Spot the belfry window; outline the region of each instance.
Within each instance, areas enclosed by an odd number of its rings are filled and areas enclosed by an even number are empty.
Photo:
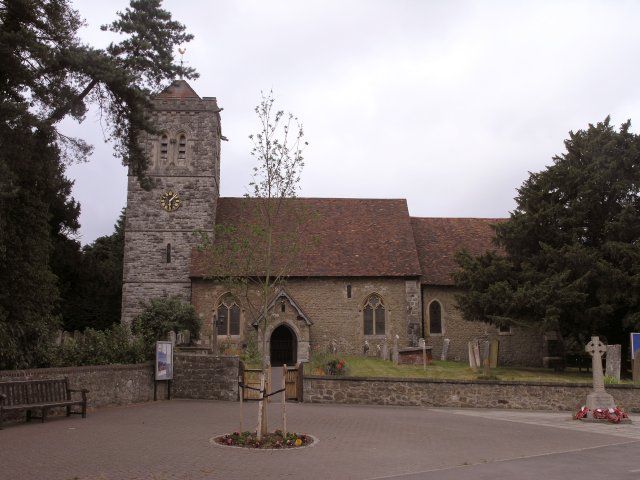
[[[240,335],[240,308],[234,297],[230,294],[226,294],[221,300],[217,308],[217,334],[225,336],[228,335]]]
[[[380,296],[376,294],[371,294],[368,298],[363,307],[363,325],[364,335],[385,335],[385,328],[386,314],[385,307]]]
[[[434,299],[429,306],[429,333],[432,335],[438,335],[442,334],[442,310],[440,302]]]
[[[181,159],[185,159],[186,157],[186,137],[184,134],[180,134],[178,138],[178,158]]]
[[[166,159],[168,155],[168,151],[169,143],[168,137],[165,133],[161,136],[160,145],[160,154],[161,158]]]

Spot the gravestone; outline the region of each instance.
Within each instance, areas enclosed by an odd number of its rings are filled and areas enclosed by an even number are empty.
[[[490,343],[490,368],[497,368],[498,364],[499,346],[499,340],[495,338],[493,338]]]
[[[447,359],[450,341],[450,339],[446,338],[445,338],[443,342],[443,346],[441,354],[441,359],[442,361],[446,361]]]
[[[476,365],[479,367],[482,365],[482,359],[481,359],[479,342],[477,339],[473,341],[473,351]]]
[[[474,370],[474,371],[477,370],[478,366],[479,366],[477,361],[476,358],[474,346],[475,341],[472,341],[468,342],[468,352],[469,362],[470,368]],[[477,347],[477,342],[476,345]]]
[[[170,331],[168,334],[168,339],[175,347],[176,341],[176,334],[174,331]]]
[[[376,347],[376,353],[378,358],[382,358],[382,349],[380,344],[377,344]]]
[[[606,350],[606,376],[609,377],[614,378],[619,381],[620,380],[621,366],[621,345],[607,345]]]
[[[604,384],[604,376],[602,366],[602,356],[606,351],[606,346],[601,342],[597,336],[593,336],[591,340],[585,347],[585,351],[592,356],[593,388],[593,392],[588,394],[586,406],[590,410],[615,408],[615,403],[613,397],[605,391]]]
[[[426,342],[424,338],[420,338],[418,342],[419,347],[422,348],[423,360],[423,369],[427,370],[426,369],[426,365],[427,363],[426,356]]]
[[[486,339],[482,344],[482,359],[483,373],[485,376],[489,376],[490,370],[490,342]]]
[[[392,357],[394,364],[398,364],[399,363],[398,344],[399,336],[396,334],[394,337],[393,350]]]
[[[389,359],[388,352],[388,348],[387,339],[385,336],[383,340],[382,351],[382,356],[383,360],[387,360]]]
[[[364,354],[365,356],[367,355],[370,348],[369,344],[367,340],[365,340],[363,350],[364,350]]]

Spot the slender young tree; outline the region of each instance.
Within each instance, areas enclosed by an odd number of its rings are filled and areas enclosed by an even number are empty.
[[[215,240],[204,237],[203,248],[208,250],[210,276],[221,282],[243,301],[257,325],[262,355],[261,385],[264,385],[266,372],[269,367],[268,330],[274,312],[269,311],[270,303],[283,287],[292,267],[303,249],[302,234],[313,215],[295,200],[300,185],[300,175],[304,165],[303,149],[307,146],[302,125],[296,117],[275,108],[273,93],[263,96],[255,110],[259,123],[259,132],[248,136],[252,143],[251,155],[256,159],[248,192],[242,204],[245,210],[238,215],[243,220],[241,225],[217,224]],[[258,436],[267,433],[266,401],[259,403],[259,415]]]

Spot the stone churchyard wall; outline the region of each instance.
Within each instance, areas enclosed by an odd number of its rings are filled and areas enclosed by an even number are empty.
[[[593,390],[591,384],[576,384],[532,382],[528,383],[499,381],[469,381],[381,378],[334,377],[306,376],[304,380],[304,401],[314,403],[335,403],[358,404],[403,405],[438,407],[460,407],[526,409],[576,411],[585,403],[587,395]],[[608,385],[607,390],[614,398],[617,405],[630,412],[640,412],[640,385]]]
[[[153,400],[153,392],[154,366],[150,363],[123,365],[107,365],[72,367],[0,371],[0,381],[30,380],[68,378],[71,389],[88,389],[88,407],[92,408],[145,402]],[[158,397],[164,399],[166,394],[163,386],[159,386]]]
[[[174,378],[172,385],[172,395],[177,398],[208,399],[234,401],[238,399],[238,388],[239,356],[215,356],[210,354],[192,353],[177,353],[175,357]]]
[[[494,337],[499,340],[499,352],[498,365],[503,366],[509,365],[532,366],[542,366],[543,337],[540,333],[513,326],[509,332],[499,332],[494,326],[481,322],[472,322],[464,320],[460,311],[457,307],[455,296],[461,290],[451,287],[441,286],[423,286],[422,293],[423,310],[426,342],[432,349],[433,358],[439,360],[441,356],[444,338],[450,339],[447,360],[468,362],[468,342],[475,339],[484,340]],[[442,334],[430,334],[429,329],[429,307],[432,301],[440,302],[442,309]]]
[[[0,381],[32,380],[68,378],[71,389],[88,389],[88,407],[93,408],[140,403],[152,401],[154,397],[154,365],[150,362],[141,364],[125,365],[107,365],[0,371]],[[172,385],[172,398],[189,398],[231,400],[237,400],[237,382],[239,357],[216,357],[212,355],[176,352],[174,359],[174,379]],[[167,398],[167,382],[159,382],[157,386],[157,399],[162,400]],[[23,414],[18,414],[15,418],[23,418]]]

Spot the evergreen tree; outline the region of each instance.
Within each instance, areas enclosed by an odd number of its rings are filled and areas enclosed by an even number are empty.
[[[551,166],[539,173],[533,173],[518,190],[517,205],[509,220],[495,226],[497,246],[503,250],[476,257],[463,252],[457,256],[461,269],[455,277],[457,285],[466,291],[458,297],[458,303],[466,319],[484,321],[498,325],[522,325],[537,326],[544,330],[559,330],[565,337],[581,345],[592,335],[599,335],[614,343],[628,344],[628,332],[640,328],[640,136],[630,132],[630,122],[625,122],[617,132],[608,118],[603,122],[571,134],[565,142],[566,152],[554,158]]]
[[[52,314],[58,298],[56,279],[49,266],[52,244],[51,239],[47,191],[40,187],[49,183],[51,173],[55,171],[59,160],[57,148],[42,132],[32,134],[30,126],[17,122],[12,128],[1,125],[0,162],[11,172],[9,178],[4,178],[9,188],[8,193],[0,196],[0,369],[47,365],[48,361],[48,346],[59,320]]]
[[[58,274],[59,278],[69,280],[63,289],[61,285],[62,300],[60,312],[65,330],[70,331],[88,328],[103,330],[120,321],[121,313],[124,240],[124,208],[111,235],[100,237],[80,250],[74,244],[59,257],[65,260],[60,267],[67,270]]]
[[[173,61],[173,51],[176,46],[191,40],[183,25],[172,20],[170,13],[161,8],[161,0],[132,0],[129,8],[118,14],[118,20],[102,28],[121,35],[122,40],[103,49],[96,49],[82,43],[77,36],[82,20],[78,12],[71,7],[68,0],[0,0],[0,185],[0,369],[47,364],[48,343],[59,323],[57,312],[64,312],[67,306],[59,303],[60,291],[66,300],[72,297],[82,259],[78,243],[71,237],[78,227],[79,206],[70,196],[72,183],[64,176],[65,161],[86,158],[92,148],[81,139],[66,137],[57,131],[56,124],[67,115],[82,121],[89,102],[95,103],[101,111],[108,135],[115,142],[116,152],[146,186],[150,183],[143,176],[147,162],[137,141],[140,133],[154,131],[144,114],[150,94],[160,90],[179,74],[191,79],[196,76],[193,69],[183,67]],[[95,319],[96,325],[101,325],[104,319]]]

